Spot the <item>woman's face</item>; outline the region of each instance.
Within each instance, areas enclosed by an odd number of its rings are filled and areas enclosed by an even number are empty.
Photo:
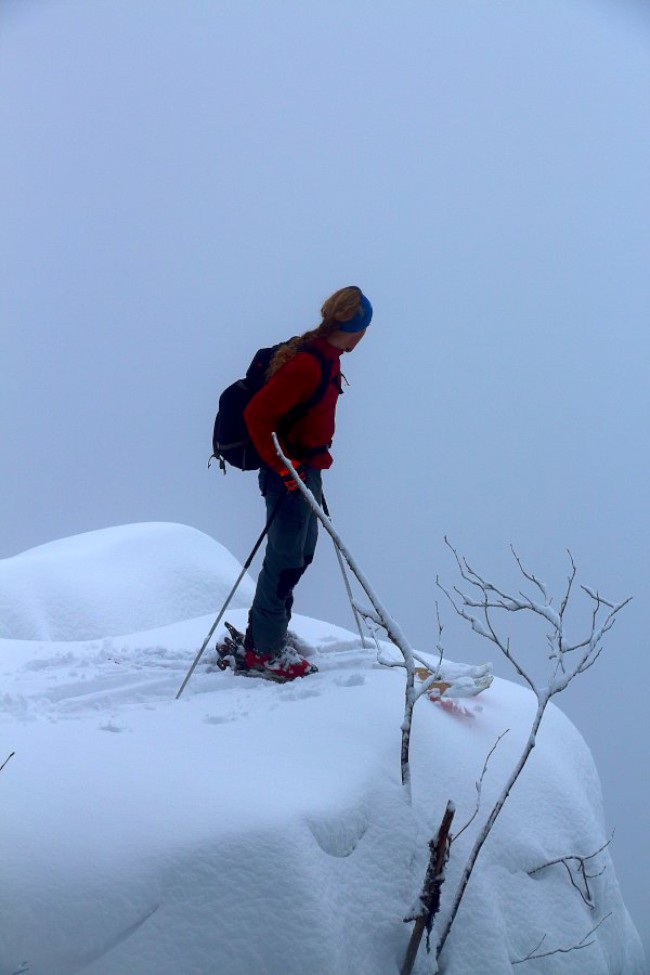
[[[345,343],[343,347],[343,352],[352,352],[364,336],[367,329],[361,331],[356,333],[352,333],[346,337]]]

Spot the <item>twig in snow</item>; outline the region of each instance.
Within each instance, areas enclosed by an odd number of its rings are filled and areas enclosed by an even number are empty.
[[[483,768],[478,781],[475,784],[477,794],[475,810],[470,818],[457,833],[453,837],[454,841],[458,839],[462,834],[472,823],[478,814],[480,807],[482,787],[484,778],[485,777],[490,759],[496,750],[503,737],[511,730],[507,729],[500,734],[486,757]]]
[[[566,948],[559,947],[545,952],[538,952],[546,938],[546,933],[534,948],[524,957],[511,962],[512,965],[522,964],[528,961],[544,958],[557,954],[566,954],[586,948],[594,944],[594,941],[587,941],[605,921],[611,916],[612,912],[607,913],[609,914],[604,915],[598,923],[578,942],[574,945]]]
[[[567,855],[550,860],[528,871],[528,875],[531,876],[551,866],[561,864],[565,867],[569,876],[571,883],[579,893],[585,904],[593,910],[595,906],[588,883],[604,873],[606,865],[595,873],[588,873],[587,864],[601,853],[611,844],[613,837],[613,832],[609,839],[597,850],[593,853],[585,856],[573,855]],[[574,872],[579,876],[577,881]]]

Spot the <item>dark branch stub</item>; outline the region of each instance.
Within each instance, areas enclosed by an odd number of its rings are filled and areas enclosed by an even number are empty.
[[[405,919],[406,923],[415,920],[415,925],[408,946],[404,961],[399,975],[410,975],[413,967],[424,931],[427,930],[427,951],[430,951],[429,938],[434,920],[440,906],[441,889],[445,879],[444,872],[451,844],[450,830],[455,813],[454,803],[449,800],[437,835],[429,842],[430,856],[423,886],[419,898],[420,907],[415,913]]]

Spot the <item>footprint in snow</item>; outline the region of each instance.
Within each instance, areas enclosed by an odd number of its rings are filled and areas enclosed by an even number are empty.
[[[132,729],[128,727],[123,725],[119,725],[113,721],[109,721],[104,724],[99,725],[97,730],[101,730],[115,733],[119,733],[127,731],[131,731]]]
[[[321,691],[307,688],[303,689],[296,689],[294,690],[287,690],[281,692],[280,696],[283,701],[300,700],[308,698],[312,698],[321,696]]]
[[[204,723],[215,725],[219,725],[232,722],[236,720],[237,716],[235,715],[206,715],[203,719]]]
[[[355,673],[345,677],[339,677],[335,679],[335,684],[342,687],[351,687],[364,685],[366,683],[366,679],[364,675],[360,673]]]

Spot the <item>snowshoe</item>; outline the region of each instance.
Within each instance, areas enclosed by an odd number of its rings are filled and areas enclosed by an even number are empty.
[[[245,670],[245,657],[244,636],[230,624],[226,621],[225,625],[229,633],[223,640],[216,645],[217,659],[217,666],[222,670],[230,669],[237,673],[241,670]]]
[[[230,624],[225,622],[229,635],[216,648],[218,657],[217,666],[223,670],[230,669],[237,675],[260,678],[280,683],[287,682],[317,672],[318,668],[300,655],[290,643],[286,644],[277,655],[261,654],[246,648],[244,635]]]

